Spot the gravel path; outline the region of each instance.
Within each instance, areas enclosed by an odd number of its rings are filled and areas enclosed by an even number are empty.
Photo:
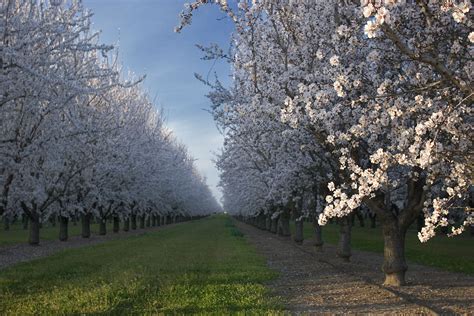
[[[133,230],[127,232],[121,231],[114,233],[110,231],[105,236],[93,235],[89,238],[83,238],[80,236],[70,236],[67,242],[62,242],[58,240],[41,241],[39,246],[31,246],[25,243],[0,247],[0,270],[18,263],[24,262],[51,255],[65,249],[81,247],[105,242],[110,240],[145,234],[146,232],[154,231],[177,224],[172,224],[170,225]]]
[[[381,254],[359,251],[354,251],[350,263],[342,263],[336,256],[336,247],[325,244],[323,252],[316,252],[311,240],[307,240],[300,246],[292,242],[290,238],[280,237],[237,221],[236,224],[246,237],[267,260],[269,266],[280,273],[280,277],[269,284],[275,294],[286,299],[288,310],[294,314],[362,314],[461,314],[474,315],[474,277],[462,274],[448,272],[433,268],[410,263],[407,275],[408,285],[398,289],[382,286],[383,276],[381,271],[382,259]]]

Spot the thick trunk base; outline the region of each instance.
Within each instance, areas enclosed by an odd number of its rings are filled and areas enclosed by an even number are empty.
[[[82,215],[81,216],[82,230],[81,232],[82,238],[90,238],[91,234],[90,225],[90,214],[84,214]]]
[[[60,223],[59,238],[60,241],[67,241],[68,239],[68,226],[69,218],[62,216],[60,216],[59,219]]]
[[[104,219],[100,221],[99,226],[99,235],[106,235],[106,220]]]
[[[34,246],[39,245],[40,224],[39,221],[40,220],[35,219],[36,220],[31,220],[29,230],[29,244]]]
[[[137,228],[137,220],[136,215],[131,215],[131,228],[132,230],[136,230]]]
[[[385,280],[383,284],[383,285],[388,286],[398,287],[402,286],[406,284],[405,279],[405,271],[402,271],[400,272],[388,274],[385,274]]]
[[[347,216],[343,218],[342,217],[340,224],[340,232],[339,245],[337,253],[338,257],[340,257],[343,261],[348,262],[350,261],[351,253],[351,240],[352,220],[353,216]]]
[[[130,228],[130,219],[128,218],[124,220],[123,229],[123,231],[128,232]]]
[[[120,229],[120,220],[118,216],[114,216],[113,219],[113,231],[114,233],[118,233]]]
[[[22,221],[23,225],[23,229],[26,230],[28,229],[28,224],[29,220],[27,216],[23,216]]]
[[[271,227],[270,231],[275,234],[277,233],[278,227],[278,220],[277,218],[273,218],[271,223]]]
[[[289,218],[285,216],[281,216],[279,217],[278,226],[278,233],[280,236],[287,237],[291,236],[291,234],[289,226]]]
[[[9,218],[5,216],[3,219],[4,223],[4,229],[5,231],[9,231],[10,229],[10,222]]]
[[[406,231],[400,228],[396,220],[391,221],[387,220],[383,222],[384,250],[384,262],[382,268],[385,274],[386,279],[385,280],[384,285],[397,286],[401,286],[405,284],[405,274],[408,267],[406,263],[404,250],[405,244],[405,239]]]
[[[294,239],[295,243],[302,245],[304,239],[303,234],[303,227],[304,223],[303,220],[299,220],[301,221],[295,221],[295,234]]]
[[[313,220],[314,234],[314,241],[315,239],[314,245],[317,252],[322,252],[323,250],[323,246],[324,244],[322,236],[322,228],[319,224],[317,218]]]

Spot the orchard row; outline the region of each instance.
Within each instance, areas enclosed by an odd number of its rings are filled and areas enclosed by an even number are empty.
[[[385,284],[398,286],[404,284],[407,267],[404,251],[406,231],[417,218],[422,226],[418,235],[421,242],[426,242],[441,231],[447,231],[450,236],[461,234],[465,228],[474,224],[472,202],[473,156],[473,127],[472,123],[474,34],[470,1],[392,1],[258,0],[241,0],[235,5],[224,0],[195,1],[186,7],[178,31],[191,22],[194,11],[206,3],[215,3],[234,22],[235,28],[229,53],[214,45],[203,49],[207,59],[222,58],[231,64],[233,84],[224,88],[219,81],[206,83],[213,87],[209,95],[215,119],[225,134],[224,149],[217,162],[221,175],[225,209],[234,214],[261,223],[278,223],[284,234],[288,234],[288,220],[295,217],[297,224],[306,218],[317,220],[317,231],[334,217],[340,222],[342,252],[347,252],[350,244],[350,216],[365,209],[382,224],[385,245],[384,262]]]
[[[99,34],[91,30],[91,13],[82,6],[81,1],[49,1],[7,0],[0,3],[0,213],[6,222],[26,217],[29,223],[31,244],[38,244],[41,223],[58,218],[61,223],[67,223],[70,218],[81,217],[86,220],[96,217],[103,226],[108,218],[134,222],[136,218],[181,218],[201,215],[216,211],[219,207],[184,146],[178,143],[141,86],[142,79],[123,72],[113,47],[99,43]]]

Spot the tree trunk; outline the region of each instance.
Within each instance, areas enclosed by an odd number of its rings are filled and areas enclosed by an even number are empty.
[[[60,229],[59,230],[59,240],[62,241],[67,241],[68,239],[68,226],[69,218],[64,216],[59,216]]]
[[[34,218],[30,218],[29,237],[29,244],[32,245],[39,245],[39,239],[40,229],[39,216],[35,214]]]
[[[28,224],[29,220],[28,216],[24,215],[22,217],[23,229],[26,230],[28,229]]]
[[[417,231],[420,232],[421,232],[421,231],[424,226],[424,215],[421,211],[417,218]]]
[[[124,221],[123,226],[123,230],[124,232],[128,232],[130,228],[130,219],[128,218],[127,217]]]
[[[100,219],[99,228],[99,235],[106,235],[106,219],[104,218],[105,219]]]
[[[152,220],[151,218],[152,224],[151,222],[152,227],[156,227],[156,216],[154,215],[152,215]]]
[[[350,261],[351,253],[351,239],[352,221],[353,215],[349,215],[340,219],[340,232],[339,245],[337,255],[345,261],[349,262]]]
[[[406,230],[399,227],[397,219],[388,219],[383,222],[384,250],[384,257],[383,270],[385,274],[385,280],[384,285],[391,286],[400,286],[405,284],[405,274],[408,268],[406,263],[404,250]]]
[[[50,218],[50,222],[52,226],[52,227],[56,227],[56,215],[55,215]],[[41,224],[40,227],[41,229]]]
[[[316,248],[316,251],[321,252],[323,248],[323,244],[324,244],[322,236],[322,227],[320,226],[318,222],[318,218],[316,217],[313,221],[315,243],[314,244]]]
[[[90,225],[90,220],[91,216],[88,212],[87,214],[82,214],[81,217],[82,230],[81,232],[82,238],[90,238],[91,234]]]
[[[287,237],[291,236],[291,234],[289,224],[289,218],[288,214],[283,213],[279,216],[278,225],[278,234],[281,236]]]
[[[376,228],[376,214],[371,214],[369,215],[371,224],[371,228]]]
[[[271,227],[270,231],[275,234],[277,233],[278,227],[278,218],[273,218],[271,221]]]
[[[4,216],[3,218],[4,224],[4,229],[5,231],[9,231],[10,229],[10,221],[8,216]]]
[[[359,210],[355,213],[355,214],[359,222],[360,227],[365,227],[365,225],[364,218]]]
[[[304,223],[303,219],[299,220],[295,220],[295,232],[294,241],[298,244],[302,244],[304,239],[303,234],[303,229]]]
[[[131,217],[131,228],[132,230],[136,230],[137,228],[137,219],[135,214],[132,214]]]
[[[140,221],[140,229],[144,229],[145,227],[145,215],[141,215],[139,219]]]
[[[114,217],[113,215],[113,231],[114,233],[118,233],[120,229],[120,220],[119,216],[115,215]]]
[[[265,229],[268,231],[271,231],[271,226],[272,222],[271,218],[271,214],[267,214],[266,219],[265,225]]]

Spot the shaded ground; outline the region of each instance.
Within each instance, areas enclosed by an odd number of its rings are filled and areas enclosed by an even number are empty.
[[[121,231],[114,233],[110,231],[104,236],[91,234],[90,238],[83,238],[80,236],[70,236],[67,242],[63,242],[56,240],[42,240],[39,246],[32,246],[26,243],[16,244],[14,245],[0,246],[0,270],[18,263],[49,256],[65,249],[82,247],[85,246],[92,245],[119,238],[122,238],[130,236],[140,235],[150,231],[154,231],[169,226],[163,226],[147,228],[143,229],[131,230],[127,232]]]
[[[323,253],[316,253],[311,240],[305,240],[302,246],[298,246],[289,238],[280,237],[265,231],[261,231],[244,223],[236,222],[237,227],[245,234],[248,239],[266,259],[270,267],[280,272],[280,277],[269,284],[275,294],[287,298],[287,307],[291,312],[299,314],[341,313],[438,314],[472,314],[474,310],[474,277],[463,274],[443,271],[438,269],[409,263],[409,270],[407,274],[408,285],[399,289],[383,287],[383,275],[381,271],[382,259],[381,254],[359,251],[354,251],[351,263],[342,263],[336,256],[336,247],[325,244]]]

